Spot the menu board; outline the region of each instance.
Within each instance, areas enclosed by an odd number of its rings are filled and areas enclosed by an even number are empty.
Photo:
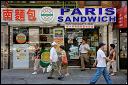
[[[13,68],[19,68],[17,69],[24,68],[22,69],[26,68],[29,68],[29,53],[28,49],[29,45],[27,44],[14,44],[13,47]]]
[[[57,47],[57,51],[59,51],[59,47],[60,45],[64,45],[64,29],[62,28],[55,28],[53,31],[54,36],[53,41],[57,43],[58,44]]]
[[[90,52],[90,57],[96,57],[96,47],[90,47],[90,51],[89,54]]]
[[[29,29],[29,40],[30,44],[31,42],[35,42],[39,43],[39,29]]]

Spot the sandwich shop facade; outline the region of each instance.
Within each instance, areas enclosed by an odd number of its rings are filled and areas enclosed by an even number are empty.
[[[79,53],[79,46],[82,40],[82,37],[87,37],[88,41],[89,46],[90,44],[91,51],[88,55],[93,58],[96,56],[96,52],[98,48],[98,44],[99,42],[103,42],[107,44],[108,45],[113,42],[113,35],[112,30],[113,26],[113,22],[116,22],[116,9],[114,8],[100,8],[102,7],[96,8],[74,8],[76,9],[62,8],[54,9],[49,7],[45,7],[41,9],[39,8],[2,8],[1,11],[1,24],[3,36],[7,33],[8,42],[6,43],[9,45],[4,46],[5,38],[2,38],[3,45],[2,49],[4,50],[2,51],[3,57],[2,58],[3,62],[2,67],[5,68],[5,67],[11,69],[24,69],[33,68],[33,63],[32,58],[34,50],[34,45],[38,43],[41,47],[50,48],[52,42],[54,41],[58,43],[58,45],[63,45],[66,47],[66,51],[68,55],[68,58],[69,66],[73,66],[78,67],[80,66]],[[5,49],[7,49],[7,54],[8,54],[5,58]],[[106,54],[108,54],[108,51],[106,51]],[[110,48],[106,48],[107,50]],[[6,62],[7,64],[4,63]]]

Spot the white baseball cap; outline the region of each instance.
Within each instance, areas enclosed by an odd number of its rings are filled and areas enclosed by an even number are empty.
[[[51,44],[52,46],[57,45],[57,44],[58,43],[54,42]]]

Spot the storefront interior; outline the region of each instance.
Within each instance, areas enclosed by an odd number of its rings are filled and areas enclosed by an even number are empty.
[[[79,47],[82,41],[82,37],[86,37],[88,41],[87,43],[89,44],[91,50],[90,51],[88,54],[90,57],[91,58],[92,58],[90,62],[90,63],[86,63],[86,62],[84,63],[88,66],[85,67],[90,67],[90,64],[91,64],[95,61],[93,59],[95,58],[98,45],[99,39],[99,27],[96,27],[91,29],[89,28],[82,29],[78,28],[74,29],[69,28],[71,29],[65,29],[65,45],[68,58],[69,64],[69,66],[80,66],[80,62],[79,55],[80,57]]]

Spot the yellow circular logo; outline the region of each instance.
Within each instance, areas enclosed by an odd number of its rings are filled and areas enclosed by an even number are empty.
[[[16,37],[16,41],[19,43],[25,43],[26,41],[26,35],[22,33],[18,34]]]

